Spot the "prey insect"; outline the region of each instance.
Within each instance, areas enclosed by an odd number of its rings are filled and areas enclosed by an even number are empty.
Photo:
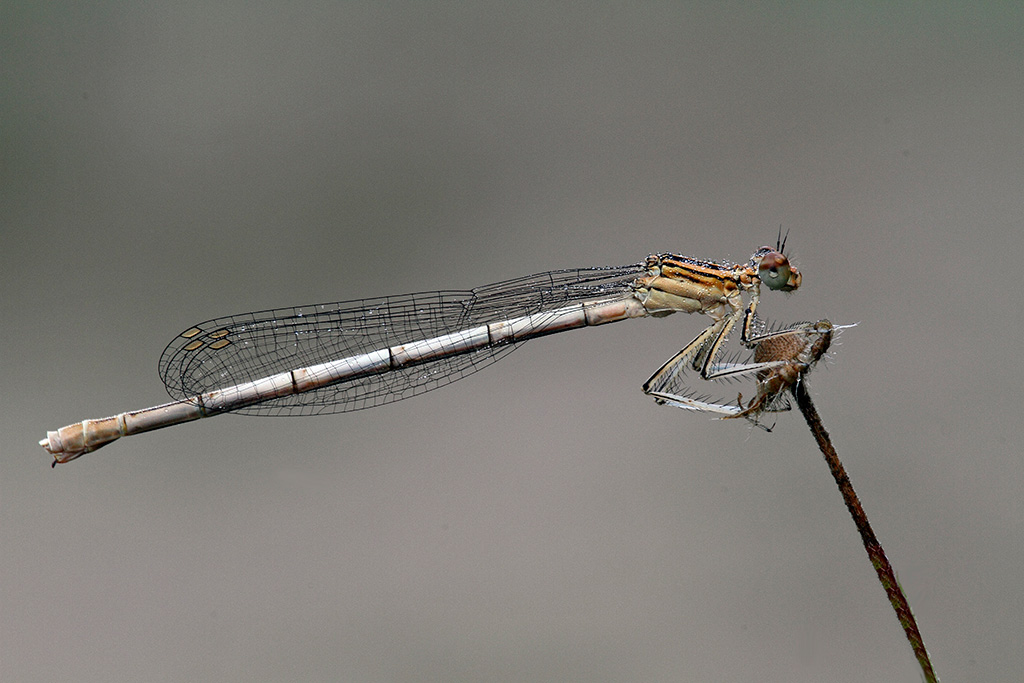
[[[678,312],[707,314],[713,321],[682,353],[707,378],[728,334],[742,320],[742,342],[750,344],[762,283],[772,290],[790,292],[801,286],[801,273],[787,260],[781,235],[775,247],[761,247],[744,263],[717,263],[671,254],[654,254],[636,265],[551,271],[464,291],[440,291],[254,312],[210,320],[190,327],[170,342],[160,359],[159,371],[172,402],[96,420],[87,420],[52,431],[40,443],[54,458],[54,464],[71,461],[119,438],[228,412],[261,415],[306,415],[353,411],[404,399],[452,383],[494,362],[526,340],[559,332],[647,316],[661,317]]]
[[[836,331],[848,326],[836,326],[824,319],[816,322],[802,322],[776,329],[753,340],[753,353],[746,362],[716,363],[703,379],[725,381],[754,377],[756,384],[755,393],[745,406],[741,392],[733,403],[700,395],[687,386],[684,370],[691,355],[683,355],[686,350],[657,371],[644,386],[644,390],[660,404],[722,415],[722,419],[745,418],[762,427],[761,420],[766,413],[775,413],[789,410],[791,406],[787,390],[794,390],[810,370],[828,351]]]

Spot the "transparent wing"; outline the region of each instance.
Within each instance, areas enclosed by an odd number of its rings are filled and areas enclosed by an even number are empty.
[[[603,299],[631,292],[633,280],[647,269],[644,263],[629,266],[552,271],[463,291],[438,291],[262,311],[213,319],[190,328],[170,342],[160,358],[159,372],[169,394],[176,400],[292,370],[439,336],[506,319],[553,311],[573,302]],[[324,387],[309,392],[282,397],[240,409],[239,413],[257,415],[308,415],[353,411],[400,400],[449,384],[492,364],[514,349],[519,343],[506,343]]]

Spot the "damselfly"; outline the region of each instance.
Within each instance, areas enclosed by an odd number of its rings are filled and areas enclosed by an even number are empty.
[[[50,432],[40,443],[54,458],[54,465],[73,460],[118,438],[227,412],[261,415],[309,415],[351,411],[400,400],[454,382],[498,360],[526,340],[566,330],[646,316],[664,316],[677,312],[707,314],[713,321],[680,355],[706,378],[729,332],[742,320],[742,342],[751,345],[761,284],[786,293],[800,287],[801,275],[785,256],[782,236],[775,246],[759,248],[745,264],[717,263],[671,254],[656,254],[632,266],[551,271],[465,291],[441,291],[263,311],[209,320],[187,329],[169,343],[160,360],[159,371],[173,402],[97,420],[87,420]]]

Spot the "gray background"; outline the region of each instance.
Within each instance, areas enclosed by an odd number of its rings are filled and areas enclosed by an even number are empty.
[[[421,290],[469,287],[552,268],[637,262],[654,250],[741,261],[785,227],[805,288],[789,297],[767,293],[763,309],[772,319],[860,322],[811,382],[820,410],[909,596],[940,674],[948,681],[1017,681],[1024,666],[1024,524],[1021,421],[1024,176],[1024,12],[994,3],[972,9],[928,3],[856,11],[835,5],[438,5],[247,2],[169,7],[124,3],[7,3],[0,8],[2,293],[0,664],[3,681],[275,681],[918,681],[912,655],[820,456],[798,414],[783,415],[774,434],[656,406],[638,391],[643,380],[708,321],[691,315],[631,322],[534,341],[492,369],[424,397],[361,413],[306,419],[223,417],[125,440],[54,471],[36,442],[50,428],[164,401],[154,366],[166,342],[193,322],[247,310]]]

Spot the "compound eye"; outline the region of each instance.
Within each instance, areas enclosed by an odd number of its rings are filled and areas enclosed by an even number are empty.
[[[763,256],[759,265],[759,279],[772,290],[782,290],[787,291],[795,288],[791,282],[792,271],[787,257],[783,253],[772,251]]]

